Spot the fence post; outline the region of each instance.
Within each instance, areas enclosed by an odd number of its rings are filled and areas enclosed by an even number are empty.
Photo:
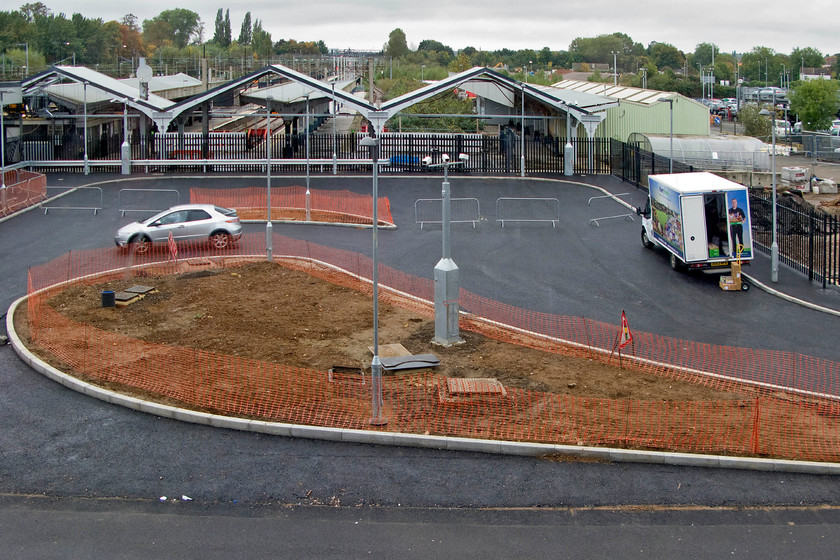
[[[814,250],[815,230],[818,224],[818,217],[814,214],[810,214],[809,217],[808,240],[808,275],[809,281],[814,281]]]
[[[753,424],[752,429],[751,451],[754,455],[759,453],[759,427],[760,423],[759,419],[760,415],[760,410],[759,399],[757,396],[755,400]]]

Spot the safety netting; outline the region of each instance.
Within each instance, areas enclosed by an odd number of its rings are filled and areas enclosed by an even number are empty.
[[[623,357],[623,367],[724,390],[739,396],[707,401],[676,401],[594,398],[505,387],[505,391],[459,396],[448,393],[449,379],[429,372],[385,376],[382,383],[387,427],[371,427],[371,388],[356,376],[336,377],[324,372],[195,349],[140,341],[71,320],[49,305],[49,299],[69,285],[137,275],[178,273],[203,267],[232,267],[265,258],[265,235],[249,233],[233,250],[192,255],[182,250],[177,260],[164,253],[140,255],[108,249],[73,252],[30,271],[26,324],[31,348],[79,378],[119,391],[196,410],[263,420],[322,426],[545,443],[601,446],[831,461],[840,460],[840,363],[789,352],[718,346],[634,331],[634,343]],[[613,348],[621,327],[584,318],[546,314],[483,298],[461,289],[461,329],[560,355],[582,356],[605,363],[618,363]],[[368,293],[372,292],[372,260],[362,255],[275,235],[273,241],[275,257],[285,266],[306,270],[311,275]],[[379,264],[380,299],[427,316],[433,315],[434,283]]]
[[[271,186],[270,192],[271,221],[302,221],[355,224],[373,224],[373,197],[352,192],[348,190],[308,189],[302,186],[275,187]],[[269,205],[269,187],[224,188],[190,188],[190,200],[194,203],[207,203],[235,209],[242,220],[267,220]],[[385,197],[379,197],[377,204],[377,220],[380,226],[395,226],[390,209],[389,200]]]

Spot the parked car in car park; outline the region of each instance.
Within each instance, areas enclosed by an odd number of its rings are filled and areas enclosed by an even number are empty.
[[[124,226],[117,231],[114,238],[116,245],[121,248],[130,247],[136,252],[141,253],[147,252],[156,244],[164,244],[168,242],[170,232],[175,242],[207,242],[215,249],[226,249],[239,240],[242,234],[242,226],[235,210],[208,204],[188,204],[175,206],[142,220]]]

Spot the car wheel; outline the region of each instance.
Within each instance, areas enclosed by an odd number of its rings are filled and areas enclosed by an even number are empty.
[[[217,250],[222,250],[230,247],[231,243],[231,237],[228,233],[224,232],[214,232],[210,237],[210,241],[213,248]]]
[[[151,239],[144,235],[139,235],[132,238],[129,242],[132,252],[138,254],[143,254],[148,252],[151,248]]]
[[[682,269],[682,262],[672,253],[670,256],[670,265],[673,271],[681,271]]]
[[[646,230],[643,228],[641,232],[641,239],[644,247],[648,249],[654,248],[653,247],[653,243],[648,236]]]

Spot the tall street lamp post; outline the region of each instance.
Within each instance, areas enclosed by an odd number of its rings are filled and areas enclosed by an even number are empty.
[[[778,282],[778,274],[779,252],[777,237],[777,197],[776,174],[776,151],[775,118],[775,92],[774,90],[772,101],[772,107],[771,112],[764,108],[759,114],[771,116],[771,132],[772,142],[771,165],[772,206],[772,232],[771,255],[771,282]]]
[[[306,112],[305,125],[306,129],[304,138],[305,142],[306,168],[306,189],[305,194],[306,216],[306,220],[307,222],[311,220],[311,205],[310,182],[310,159],[309,136],[309,132],[310,124],[309,120],[310,106],[309,102],[310,98],[310,94],[306,94]]]
[[[271,158],[272,154],[271,135],[271,104],[274,97],[266,96],[266,114],[267,118],[266,125],[266,158],[267,180],[267,210],[266,233],[266,245],[267,261],[273,261],[273,235],[271,193]]]
[[[88,137],[87,114],[87,88],[88,82],[83,82],[84,112],[83,122],[84,132],[83,136],[84,142],[84,150],[83,163],[84,175],[89,175],[88,144]]]
[[[11,93],[11,91],[6,91],[0,90],[0,208],[1,206],[4,210],[6,206],[6,194],[5,173],[5,146],[4,109],[4,104],[3,95],[6,93]]]
[[[336,135],[336,130],[337,108],[335,94],[335,83],[333,80],[332,85],[332,130],[333,160],[333,175],[337,175],[337,158]]]
[[[613,69],[614,77],[614,86],[617,86],[617,51],[611,51],[614,59]]]
[[[458,155],[458,161],[451,161],[449,154],[442,154],[440,163],[433,164],[430,156],[423,158],[423,165],[430,168],[442,167],[444,171],[444,179],[442,185],[442,256],[434,268],[435,304],[435,334],[433,342],[446,346],[462,342],[459,332],[459,270],[451,256],[451,204],[450,185],[448,179],[448,170],[451,166],[465,165],[469,158],[467,154]]]
[[[373,288],[373,356],[371,364],[372,416],[370,420],[371,425],[385,425],[389,420],[382,415],[382,407],[383,403],[381,379],[382,375],[382,364],[379,356],[378,333],[378,206],[378,179],[379,139],[368,135],[361,140],[360,144],[369,148],[373,167],[373,181],[372,192],[373,206],[372,210],[373,236],[372,258],[373,262],[372,278]]]
[[[674,98],[661,98],[657,101],[663,102],[667,102],[670,107],[670,131],[669,154],[669,173],[673,173],[673,141],[674,137],[673,114],[673,106]]]
[[[521,124],[520,147],[521,151],[520,164],[520,173],[523,178],[525,175],[525,85],[523,82],[521,85]]]
[[[129,175],[131,172],[131,158],[129,141],[128,130],[127,99],[122,102],[124,106],[123,115],[123,141],[121,147],[121,175]]]

